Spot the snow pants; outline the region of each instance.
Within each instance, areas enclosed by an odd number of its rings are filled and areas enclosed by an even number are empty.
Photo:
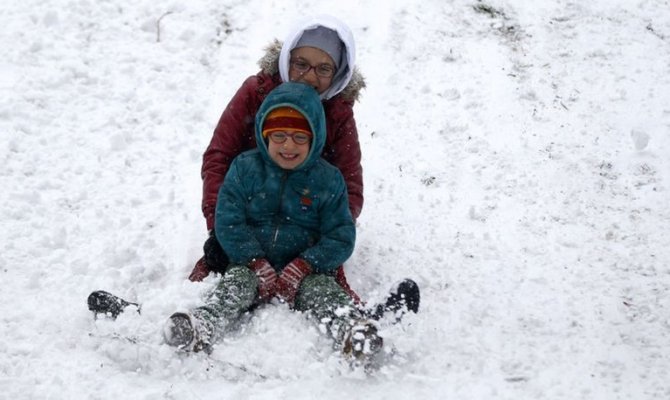
[[[320,324],[324,325],[338,344],[341,344],[345,331],[352,325],[354,321],[361,318],[361,314],[354,305],[352,299],[337,282],[334,276],[323,274],[313,274],[308,276],[302,281],[297,294],[294,309],[306,312]],[[257,298],[258,282],[255,273],[245,266],[229,266],[217,285],[207,297],[205,305],[195,310],[196,316],[210,325],[213,330],[222,333],[236,325],[242,315],[251,309]]]

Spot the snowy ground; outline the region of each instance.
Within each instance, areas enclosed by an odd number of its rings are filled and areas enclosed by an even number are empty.
[[[54,399],[181,398],[216,399],[669,399],[670,393],[670,8],[667,0],[518,1],[428,0],[419,2],[175,0],[171,1],[9,0],[0,9],[0,202],[0,275],[0,399]],[[364,154],[366,202],[359,224],[357,248],[347,267],[352,286],[373,302],[398,278],[413,277],[423,288],[422,312],[382,331],[398,356],[373,377],[346,369],[310,322],[280,305],[258,311],[241,332],[221,342],[212,355],[179,355],[161,343],[160,327],[173,311],[195,305],[215,279],[196,284],[185,280],[207,234],[200,210],[200,161],[220,112],[244,78],[254,72],[263,47],[301,14],[328,12],[347,20],[357,39],[359,65],[369,85],[355,111]],[[127,314],[115,322],[93,320],[84,303],[88,293],[101,288],[143,303],[143,315]],[[141,344],[111,338],[115,334],[137,336]]]

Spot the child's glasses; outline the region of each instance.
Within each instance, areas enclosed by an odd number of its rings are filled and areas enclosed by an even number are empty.
[[[275,143],[280,144],[286,142],[287,138],[291,138],[295,144],[300,145],[305,144],[309,142],[311,137],[307,134],[302,132],[298,132],[290,133],[282,131],[274,131],[269,134],[269,138]]]

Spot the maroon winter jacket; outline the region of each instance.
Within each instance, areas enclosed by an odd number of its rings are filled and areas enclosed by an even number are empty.
[[[202,167],[203,189],[202,210],[207,222],[207,229],[211,230],[214,225],[214,215],[218,191],[233,159],[242,152],[256,147],[254,128],[255,115],[266,95],[282,82],[278,73],[271,74],[264,68],[261,72],[246,79],[241,87],[231,100],[221,116],[215,130],[210,144],[204,154]],[[346,181],[349,198],[349,206],[354,220],[359,216],[363,205],[363,183],[360,146],[353,111],[353,105],[358,96],[358,91],[365,86],[361,76],[357,75],[356,79],[352,78],[352,89],[344,91],[323,103],[326,116],[327,138],[322,156],[341,171]]]

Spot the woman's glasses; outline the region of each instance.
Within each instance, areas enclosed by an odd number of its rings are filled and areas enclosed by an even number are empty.
[[[325,63],[314,66],[301,59],[297,59],[295,60],[291,60],[290,63],[291,67],[295,69],[299,74],[303,75],[307,74],[311,69],[314,69],[316,76],[324,78],[329,78],[333,76],[335,72],[335,70],[333,66],[329,64]]]
[[[280,144],[285,142],[290,137],[296,145],[302,145],[307,143],[311,140],[311,136],[303,132],[298,132],[290,133],[283,131],[274,131],[268,135],[270,139],[275,143]]]

